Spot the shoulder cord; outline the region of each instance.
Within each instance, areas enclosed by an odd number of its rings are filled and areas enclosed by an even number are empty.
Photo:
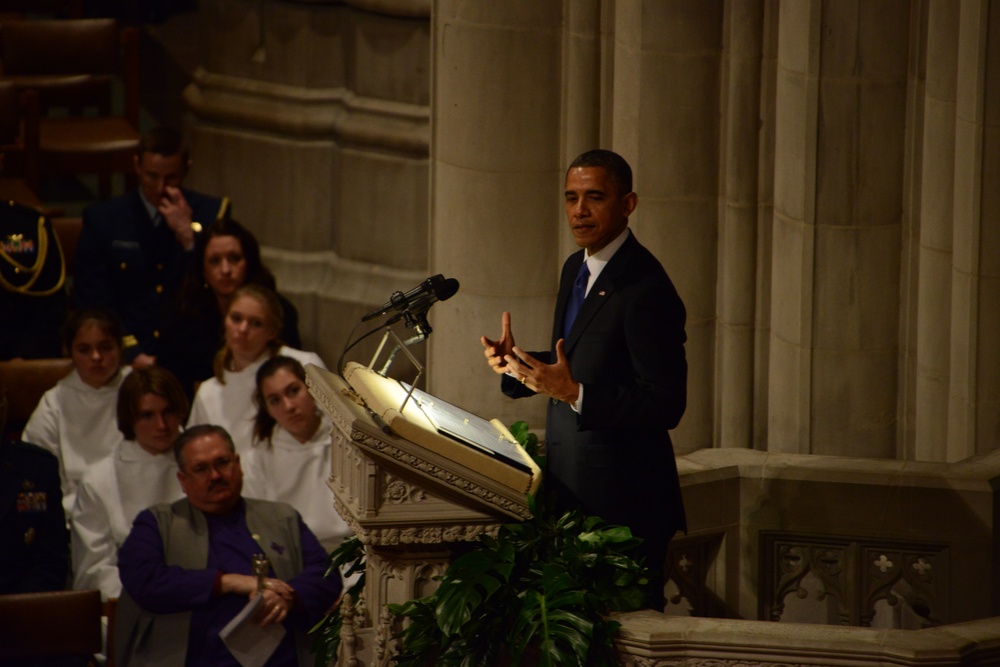
[[[52,236],[60,261],[60,274],[57,283],[50,289],[43,291],[32,292],[31,288],[41,275],[48,249],[49,234],[45,228],[45,216],[40,216],[38,220],[38,251],[34,265],[30,267],[25,266],[11,257],[0,244],[0,256],[10,264],[19,272],[24,272],[30,275],[30,279],[23,285],[14,285],[5,278],[2,271],[0,271],[0,285],[12,292],[33,296],[49,296],[61,289],[65,281],[65,259],[58,239],[53,231]]]

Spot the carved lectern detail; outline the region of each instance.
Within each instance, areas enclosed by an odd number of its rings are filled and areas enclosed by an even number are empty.
[[[383,496],[383,501],[393,504],[402,504],[406,503],[417,504],[424,502],[427,498],[426,492],[420,487],[405,481],[391,474],[385,474],[385,489]]]
[[[424,438],[424,432],[413,431],[416,422],[398,422],[399,417],[383,406],[375,413],[359,408],[347,384],[352,376],[349,369],[345,378],[311,365],[306,368],[308,386],[318,405],[331,417],[331,474],[328,485],[334,496],[333,506],[365,547],[366,576],[362,602],[345,613],[338,663],[360,667],[386,667],[395,655],[394,635],[398,630],[386,607],[427,595],[437,588],[437,578],[458,551],[456,545],[475,541],[484,535],[496,536],[502,523],[529,517],[526,491],[539,480],[536,473],[526,474],[500,469],[454,447],[467,447],[436,432]],[[396,431],[386,431],[383,417]],[[366,404],[374,399],[365,393]]]

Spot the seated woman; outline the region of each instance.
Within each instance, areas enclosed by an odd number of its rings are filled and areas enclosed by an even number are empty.
[[[287,503],[296,509],[327,551],[335,550],[351,531],[332,505],[333,497],[325,483],[331,472],[331,458],[330,421],[317,407],[305,384],[305,370],[297,360],[284,356],[276,356],[265,362],[256,372],[256,391],[254,397],[257,408],[254,430],[255,438],[252,449],[242,457],[246,496]]]
[[[115,416],[118,388],[128,369],[121,366],[123,328],[117,317],[108,309],[94,308],[75,311],[69,316],[64,328],[64,345],[73,362],[73,370],[44,395],[25,426],[22,439],[45,448],[54,453],[59,460],[65,513],[70,516],[74,503],[77,484],[88,467],[111,453],[123,437],[116,427]]]
[[[112,455],[99,461],[85,472],[79,486],[71,523],[73,566],[73,588],[78,589],[100,589],[105,599],[118,597],[121,589],[117,566],[117,551],[130,532],[134,518],[142,510],[156,503],[175,501],[183,496],[172,451],[172,445],[187,414],[189,403],[177,379],[167,370],[155,366],[136,369],[122,381],[117,398],[117,425],[125,440],[119,443]]]
[[[214,424],[222,426],[233,436],[239,454],[249,450],[252,442],[254,421],[256,413],[252,399],[255,388],[255,375],[259,367],[270,358],[279,354],[296,358],[302,363],[310,363],[326,368],[322,360],[315,354],[284,346],[279,336],[283,322],[283,309],[275,293],[266,287],[249,284],[236,290],[227,310],[224,322],[224,345],[215,357],[215,376],[202,382],[195,396],[188,426],[200,424]]]
[[[177,299],[161,314],[158,363],[176,375],[189,397],[193,396],[196,386],[213,375],[213,359],[223,340],[223,316],[236,289],[245,284],[258,284],[274,290],[276,282],[272,273],[262,264],[258,242],[252,233],[237,221],[222,218],[208,226],[203,234],[199,235]],[[279,338],[291,347],[298,348],[301,344],[298,328],[298,314],[293,305],[281,295],[276,294],[285,316]]]

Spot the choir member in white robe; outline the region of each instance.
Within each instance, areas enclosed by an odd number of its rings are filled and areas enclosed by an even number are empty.
[[[326,483],[331,473],[331,424],[328,418],[320,413],[306,386],[303,366],[295,358],[276,356],[265,362],[257,372],[255,401],[258,406],[255,422],[255,438],[253,448],[242,456],[245,479],[245,495],[289,504],[299,512],[305,522],[328,552],[338,547],[352,532],[333,506],[333,495]]]
[[[265,361],[279,354],[297,359],[303,364],[310,363],[327,368],[318,355],[283,346],[279,338],[283,325],[283,309],[274,292],[260,285],[248,284],[235,291],[224,319],[224,346],[216,357],[215,376],[202,383],[197,390],[187,425],[212,424],[222,426],[232,435],[238,453],[242,454],[250,450],[253,438],[253,426],[257,410],[253,403],[256,372]]]
[[[122,589],[117,567],[117,551],[131,530],[134,518],[141,511],[154,504],[174,501],[184,496],[177,475],[178,470],[172,451],[172,444],[177,437],[189,407],[187,398],[178,380],[167,370],[155,366],[136,369],[122,382],[116,402],[118,427],[124,439],[110,456],[99,461],[85,472],[79,486],[71,521],[73,576],[73,588],[78,589],[99,589],[105,599],[118,597]]]
[[[123,438],[117,427],[115,414],[118,388],[129,368],[121,368],[123,327],[117,317],[106,309],[94,308],[77,311],[69,316],[64,331],[64,343],[73,363],[71,372],[45,393],[24,428],[22,439],[50,450],[59,459],[65,514],[70,517],[74,504],[77,486],[85,470],[97,461],[109,455]]]

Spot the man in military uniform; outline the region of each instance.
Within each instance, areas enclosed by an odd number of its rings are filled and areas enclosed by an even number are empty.
[[[39,210],[11,201],[0,202],[0,319],[4,324],[0,328],[0,360],[60,357],[61,353],[61,328],[67,312],[67,295],[65,287],[65,265],[62,251],[50,221]]]
[[[69,539],[63,507],[57,458],[49,452],[37,446],[0,437],[0,553],[0,594],[22,593],[65,589],[67,582],[69,558]],[[0,432],[2,434],[6,419],[6,397],[0,386]]]
[[[83,212],[83,226],[76,253],[73,292],[74,305],[78,307],[103,306],[114,310],[125,326],[124,352],[126,360],[137,366],[150,365],[156,362],[156,322],[163,305],[176,296],[196,236],[205,225],[227,214],[225,201],[181,187],[190,163],[186,145],[179,130],[160,127],[147,132],[141,139],[134,161],[139,183],[139,190],[87,207]]]

